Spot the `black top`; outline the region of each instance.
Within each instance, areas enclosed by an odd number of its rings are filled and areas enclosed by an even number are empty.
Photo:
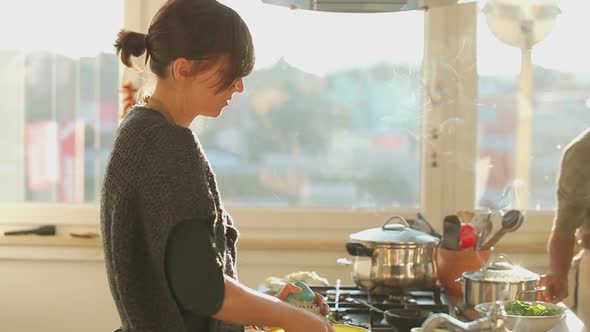
[[[217,312],[223,303],[224,295],[224,284],[223,275],[215,260],[217,253],[214,246],[212,230],[209,226],[212,222],[202,221],[193,222],[187,221],[176,226],[172,232],[166,252],[166,274],[175,299],[179,305],[187,331],[207,331],[209,327],[209,316]]]

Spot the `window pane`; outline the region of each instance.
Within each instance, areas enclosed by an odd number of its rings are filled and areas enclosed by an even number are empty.
[[[0,127],[4,137],[0,144],[3,153],[0,157],[0,175],[3,185],[0,189],[0,202],[61,202],[74,203],[97,200],[107,155],[110,150],[118,120],[118,64],[112,45],[118,30],[122,25],[123,6],[120,0],[91,1],[87,0],[57,0],[53,1],[16,1],[11,3],[11,10],[0,13],[0,30],[15,32],[3,35],[3,42],[0,46],[0,109],[4,115]],[[62,13],[77,13],[66,16]]]
[[[240,1],[225,1],[243,16],[250,28],[254,39],[257,63],[254,72],[245,79],[246,92],[235,97],[220,119],[198,119],[195,127],[218,176],[225,203],[237,206],[291,206],[315,208],[332,207],[389,207],[416,208],[419,200],[420,136],[422,94],[421,72],[424,14],[420,12],[377,14],[340,14],[288,9],[269,5],[240,7]]]
[[[529,183],[528,208],[536,210],[553,210],[555,205],[556,177],[564,147],[583,130],[587,128],[590,120],[589,100],[590,94],[590,67],[587,61],[590,57],[590,51],[576,36],[590,28],[590,23],[584,15],[590,8],[590,4],[582,1],[564,0],[559,2],[562,13],[557,17],[556,23],[549,35],[532,48],[533,69],[532,74],[533,99],[530,140],[530,170],[527,179],[518,179],[515,172],[516,163],[526,157],[516,153],[516,140],[519,82],[521,59],[520,50],[502,43],[492,35],[483,14],[479,14],[478,55],[479,87],[480,100],[478,130],[478,167],[477,179],[479,184],[476,204],[480,207],[501,208],[515,205],[516,194],[521,180]]]

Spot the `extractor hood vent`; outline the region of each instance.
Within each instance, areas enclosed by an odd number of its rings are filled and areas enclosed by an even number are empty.
[[[289,7],[293,9],[303,9],[332,12],[366,13],[381,12],[393,12],[413,10],[424,10],[431,8],[457,4],[459,2],[466,2],[466,0],[261,0],[265,3],[282,6]]]
[[[399,0],[371,0],[367,1],[353,0],[312,0],[312,9],[320,11],[341,12],[353,12],[357,13],[364,12],[393,12],[409,10],[415,10],[419,9],[418,6],[417,1]]]

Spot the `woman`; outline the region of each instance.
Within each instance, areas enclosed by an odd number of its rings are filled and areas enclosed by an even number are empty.
[[[121,123],[106,171],[101,203],[101,223],[109,285],[125,332],[204,331],[241,331],[244,324],[282,327],[289,331],[334,331],[325,319],[289,305],[278,299],[247,288],[237,281],[236,266],[236,244],[238,233],[222,204],[214,175],[199,143],[187,127],[199,115],[217,117],[235,93],[244,91],[243,78],[253,69],[254,55],[250,33],[239,15],[229,8],[213,0],[176,0],[167,2],[154,17],[147,34],[121,30],[115,45],[123,63],[133,68],[131,57],[145,55],[152,71],[157,77],[157,83],[152,95],[143,106],[135,106]]]

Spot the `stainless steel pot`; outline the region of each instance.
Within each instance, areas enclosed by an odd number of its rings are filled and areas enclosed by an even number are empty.
[[[349,236],[350,240],[346,245],[347,252],[354,257],[353,270],[353,279],[357,286],[374,293],[390,293],[402,290],[425,289],[433,287],[436,280],[436,273],[434,260],[436,256],[436,249],[439,239],[426,233],[410,228],[407,222],[401,217],[395,216],[390,218],[379,228],[367,229]]]
[[[463,299],[465,305],[472,306],[482,303],[500,300],[501,301],[519,300],[528,301],[534,301],[538,292],[543,291],[546,287],[538,287],[537,283],[540,279],[539,275],[524,268],[514,265],[505,254],[495,254],[490,258],[486,264],[481,270],[463,273],[463,275],[455,281],[463,284]]]

